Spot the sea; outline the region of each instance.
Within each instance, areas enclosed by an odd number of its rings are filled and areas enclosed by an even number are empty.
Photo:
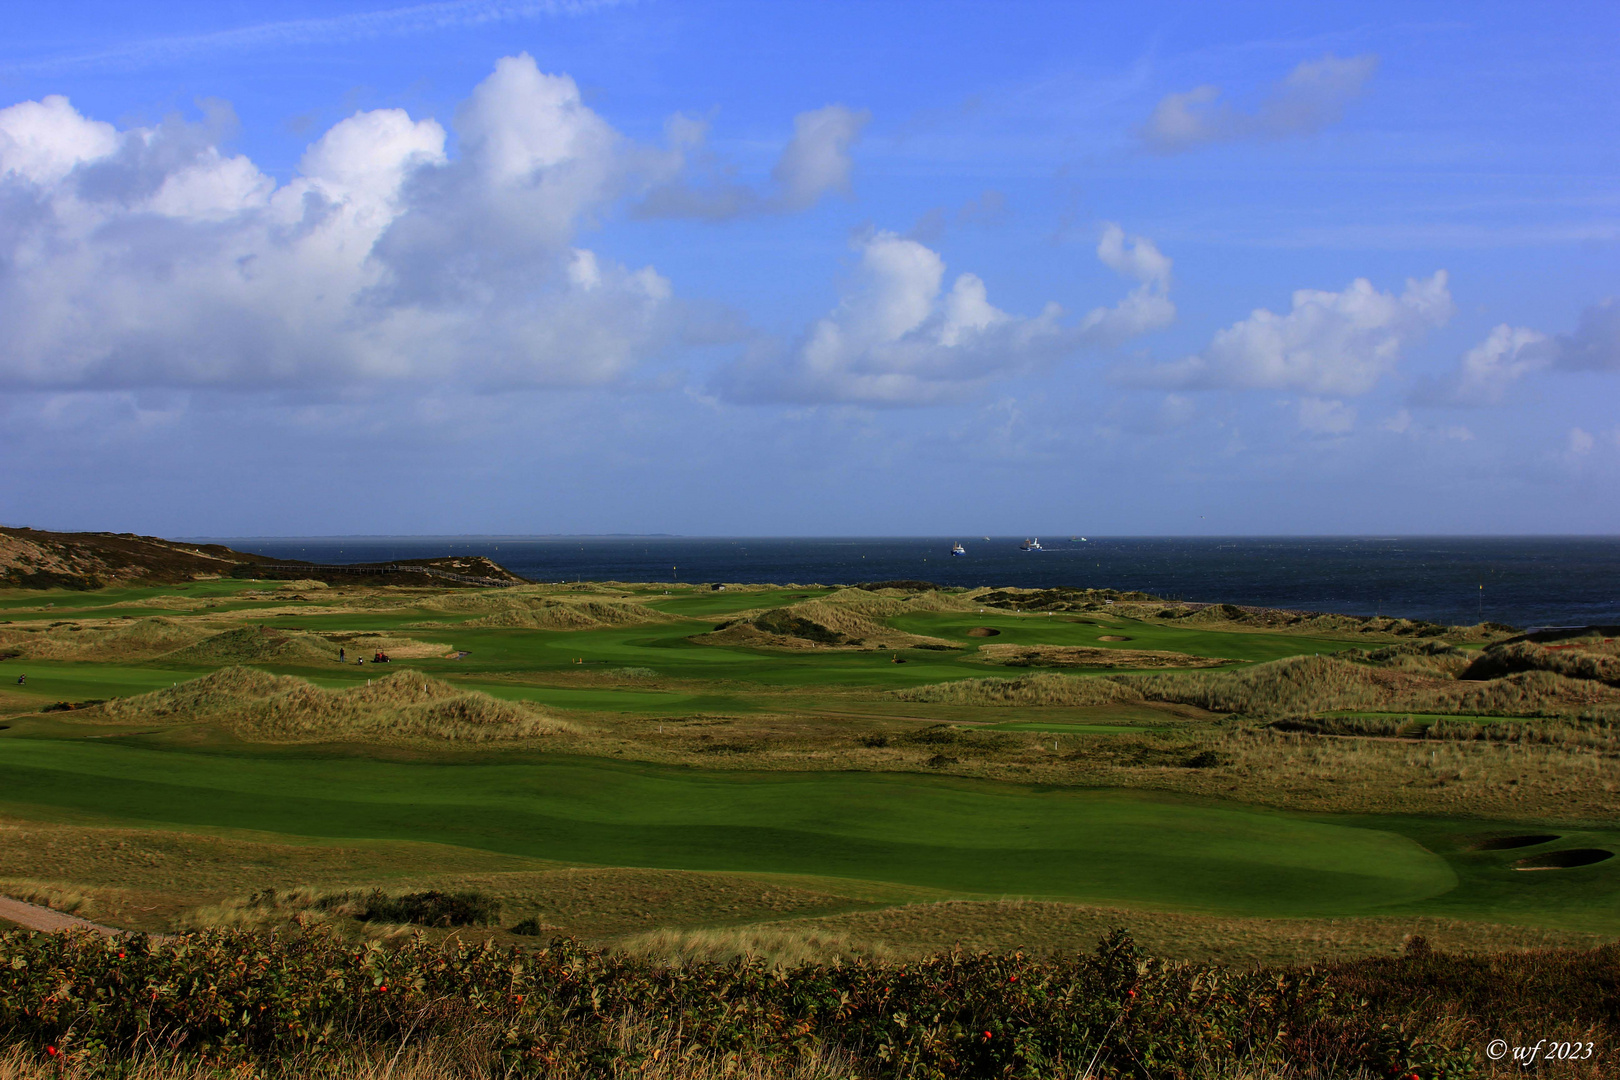
[[[327,564],[375,562],[446,555],[482,555],[531,580],[715,583],[852,584],[884,580],[920,580],[947,586],[1086,587],[1140,590],[1167,599],[1350,614],[1387,615],[1460,625],[1489,620],[1523,628],[1620,624],[1620,537],[1042,537],[1040,551],[1023,550],[1024,537],[764,537],[607,536],[403,536],[190,538],[275,557]],[[958,557],[950,553],[957,541],[967,550]]]

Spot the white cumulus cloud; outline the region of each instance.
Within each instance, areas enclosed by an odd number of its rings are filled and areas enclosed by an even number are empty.
[[[633,185],[652,152],[633,146],[586,105],[568,76],[545,74],[527,55],[502,59],[456,116],[460,154],[447,156],[445,128],[393,108],[357,113],[327,130],[302,156],[298,176],[280,186],[247,158],[220,150],[216,122],[119,129],[84,117],[60,96],[0,109],[0,384],[42,388],[175,386],[336,388],[374,380],[425,380],[471,387],[586,384],[614,378],[669,340],[678,313],[669,283],[653,270],[624,267],[577,247],[578,231]]]
[[[1340,292],[1303,289],[1293,293],[1291,309],[1283,315],[1261,308],[1239,322],[1216,333],[1207,348],[1180,361],[1125,370],[1122,378],[1170,388],[1199,389],[1240,388],[1296,390],[1314,396],[1348,397],[1366,393],[1394,366],[1403,350],[1431,329],[1447,322],[1454,311],[1445,273],[1442,269],[1427,279],[1409,279],[1401,295],[1378,291],[1367,279],[1357,279]]]
[[[1414,403],[1436,405],[1490,405],[1502,402],[1510,386],[1525,375],[1548,367],[1557,359],[1559,348],[1555,339],[1532,329],[1501,324],[1494,328],[1483,341],[1466,352],[1454,372],[1441,380],[1427,380],[1418,384],[1413,395]]]
[[[1146,148],[1157,153],[1176,153],[1209,144],[1247,140],[1266,140],[1313,133],[1340,120],[1347,105],[1360,95],[1379,63],[1375,55],[1340,58],[1329,54],[1317,60],[1302,62],[1270,91],[1253,112],[1240,112],[1224,101],[1221,88],[1207,84],[1185,92],[1168,94],[1160,100],[1138,134]]]
[[[102,158],[112,153],[118,145],[118,135],[113,125],[87,119],[77,112],[66,97],[52,94],[37,102],[24,102],[0,111],[0,177],[19,178],[39,185],[58,182],[81,163]]]
[[[1542,371],[1620,371],[1620,304],[1612,298],[1590,306],[1581,313],[1574,333],[1551,335],[1533,329],[1502,324],[1492,329],[1484,340],[1464,354],[1455,369],[1444,376],[1423,380],[1414,387],[1413,404],[1451,406],[1499,405],[1506,399],[1509,388],[1525,376]]]
[[[1174,321],[1176,310],[1168,296],[1172,261],[1161,253],[1151,240],[1141,237],[1128,237],[1119,225],[1109,222],[1104,228],[1097,250],[1099,259],[1116,272],[1140,282],[1128,296],[1112,307],[1093,309],[1081,323],[1081,335],[1094,344],[1112,344],[1167,326]]]
[[[1063,324],[1061,306],[1050,302],[1035,316],[1012,315],[991,304],[985,282],[972,272],[958,275],[947,290],[945,263],[938,253],[914,239],[881,230],[858,241],[859,265],[837,308],[812,326],[795,349],[764,341],[717,377],[717,390],[724,396],[747,401],[850,402],[884,405],[920,405],[963,398],[994,378],[1023,373],[1085,345],[1104,345],[1165,325],[1175,314],[1167,298],[1171,262],[1147,238],[1127,238],[1118,225],[1107,225],[1098,249],[1099,259],[1140,284],[1116,307],[1095,309],[1076,324]]]

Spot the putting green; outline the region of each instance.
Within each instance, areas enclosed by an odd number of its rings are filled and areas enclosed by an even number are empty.
[[[1446,860],[1393,832],[1232,805],[1197,803],[1141,793],[1059,790],[905,774],[708,772],[588,759],[547,759],[521,764],[413,764],[289,753],[240,756],[139,748],[103,742],[0,738],[0,795],[9,803],[108,815],[124,821],[219,826],[315,837],[423,840],[586,864],[807,874],[890,882],[973,894],[1043,896],[1158,908],[1279,916],[1365,913],[1439,896],[1458,883]]]

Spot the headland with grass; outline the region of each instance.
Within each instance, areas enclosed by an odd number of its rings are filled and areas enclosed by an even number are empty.
[[[558,938],[614,971],[734,970],[847,970],[879,981],[923,978],[931,957],[1018,954],[1027,976],[1080,989],[1125,954],[1096,942],[1120,927],[1132,933],[1132,969],[1238,979],[1327,970],[1342,994],[1367,993],[1369,965],[1393,965],[1387,1006],[1407,1049],[1367,1051],[1374,1034],[1321,1034],[1349,1069],[1433,1052],[1486,1067],[1482,1007],[1422,996],[1438,980],[1501,987],[1505,970],[1608,971],[1620,931],[1619,634],[1599,627],[1529,634],[1507,627],[1170,603],[1137,591],[937,587],[909,580],[850,587],[601,582],[537,585],[485,563],[356,573],[125,537],[105,542],[12,532],[12,583],[0,605],[0,892],[152,936],[151,978],[182,949],[315,935],[331,949],[529,949]],[[917,1049],[906,1067],[823,1017],[805,1075],[995,1075],[1010,1062],[1029,1075],[1083,1075],[1075,1048],[1108,1025],[1005,1057]],[[647,999],[599,1033],[600,1048],[668,1038],[679,1009]],[[1253,1045],[1284,1074],[1327,1060],[1266,1031]],[[1587,1030],[1620,1031],[1613,999],[1582,1012]],[[98,953],[49,958],[92,983]],[[1122,1043],[1086,1067],[1131,1075]],[[1497,1026],[1545,1022],[1505,1011]]]

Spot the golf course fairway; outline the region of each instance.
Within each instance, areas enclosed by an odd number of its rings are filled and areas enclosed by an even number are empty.
[[[178,826],[214,826],[320,838],[421,840],[581,864],[818,875],[897,883],[966,894],[1038,896],[1182,910],[1272,916],[1367,914],[1446,893],[1458,880],[1446,860],[1397,833],[1263,809],[1116,790],[1056,789],[915,774],[709,771],[583,758],[540,758],[521,763],[422,764],[300,754],[244,756],[49,739],[0,739],[0,786],[5,802]]]

